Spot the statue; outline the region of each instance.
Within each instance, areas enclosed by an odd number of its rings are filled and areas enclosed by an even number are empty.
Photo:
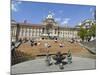
[[[65,55],[64,57],[62,53],[61,55],[61,52],[59,52],[52,58],[57,61],[56,62],[55,64],[58,64],[60,69],[64,69],[63,64],[63,60],[65,59]]]
[[[52,65],[51,58],[51,56],[49,54],[49,50],[46,48],[48,48],[48,43],[45,43],[45,47],[47,50],[46,51],[46,63],[48,66]]]
[[[48,54],[46,54],[46,62],[47,66],[48,66],[52,65],[51,58],[52,57]]]
[[[69,64],[73,63],[72,62],[72,56],[70,50],[69,50],[67,54],[68,65]]]

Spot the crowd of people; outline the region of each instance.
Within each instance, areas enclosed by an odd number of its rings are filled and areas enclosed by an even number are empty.
[[[64,64],[66,63],[67,64],[71,64],[72,62],[72,57],[70,49],[65,56],[63,53],[62,55],[61,51],[59,51],[53,56],[52,57],[49,53],[49,49],[48,48],[52,47],[47,41],[46,43],[45,41],[44,46],[46,50],[46,62],[48,66],[52,65],[53,64],[52,59],[55,61],[55,65],[59,65],[60,70],[61,69],[64,69]],[[25,43],[29,41],[31,46],[33,47],[34,46],[38,46],[42,43],[40,41],[30,40],[25,39],[24,42]],[[59,43],[57,39],[54,39],[55,44],[58,44],[59,48],[59,49],[64,47],[64,43],[60,42]],[[21,42],[23,41],[21,40],[20,40]],[[67,59],[66,61],[64,60]],[[13,46],[13,43],[12,44]]]

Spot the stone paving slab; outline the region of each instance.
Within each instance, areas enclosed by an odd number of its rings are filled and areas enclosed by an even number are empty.
[[[96,67],[96,60],[95,59],[85,58],[77,57],[73,57],[73,59],[71,60],[73,60],[71,64],[68,64],[64,65],[64,69],[63,70],[59,69],[59,66],[54,64],[50,66],[47,66],[45,61],[45,57],[41,58],[38,58],[34,60],[27,61],[22,63],[17,64],[11,67],[12,69],[11,70],[12,72],[10,73],[14,74],[18,73],[16,74],[23,73],[32,73],[43,72],[47,72],[62,71],[67,71],[80,70],[84,70],[95,69]],[[67,59],[64,60],[67,61]],[[52,62],[54,62],[53,59]]]

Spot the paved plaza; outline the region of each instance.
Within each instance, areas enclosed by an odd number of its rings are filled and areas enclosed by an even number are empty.
[[[40,43],[40,44],[36,46],[32,46],[31,47],[30,42],[22,43],[16,50],[23,52],[35,57],[35,59],[22,62],[23,63],[16,64],[11,67],[12,68],[11,71],[12,69],[12,74],[25,73],[30,73],[45,72],[63,71],[68,71],[79,70],[94,69],[96,68],[96,55],[94,54],[92,54],[85,48],[78,43],[71,43],[67,41],[63,41],[59,40],[56,44],[54,41],[55,40],[43,40],[38,42]],[[61,70],[58,65],[53,64],[56,62],[52,59],[51,62],[54,63],[50,66],[47,66],[46,61],[45,62],[46,58],[45,56],[41,56],[46,54],[46,50],[44,46],[45,42],[46,42],[52,47],[48,48],[49,52],[50,55],[51,53],[51,56],[59,51],[61,51],[61,53],[67,53],[69,49],[71,51],[72,55],[72,63],[70,64],[66,64],[64,65],[64,69]],[[59,45],[61,43],[65,44],[64,45],[64,47],[60,48]],[[67,57],[66,59],[63,60],[67,62]]]
[[[52,66],[47,66],[45,61],[45,57],[43,58],[37,58],[36,60],[32,60],[18,64],[17,64],[13,66],[12,67],[12,74],[25,73],[30,73],[43,72],[47,72],[62,71],[69,71],[78,70],[82,70],[95,69],[96,67],[95,62],[97,61],[95,59],[85,58],[77,57],[73,57],[72,62],[73,63],[64,65],[64,69],[60,70],[62,69],[59,69],[59,66],[54,64],[50,65]],[[54,63],[54,60],[51,61]],[[65,60],[66,62],[66,59]]]

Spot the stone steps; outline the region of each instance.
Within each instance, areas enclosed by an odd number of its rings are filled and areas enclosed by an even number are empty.
[[[48,48],[50,54],[54,54],[58,52],[59,51],[61,51],[63,53],[67,53],[69,49],[70,51],[71,49],[72,54],[77,54],[75,55],[84,53],[85,55],[85,53],[88,54],[90,53],[83,47],[82,47],[77,43],[72,43],[65,41],[67,42],[63,41],[58,41],[58,43],[55,43],[53,40],[49,41],[45,41],[47,40],[43,41],[40,41],[41,44],[40,45],[31,47],[32,46],[28,43],[24,43],[16,50],[21,50],[21,51],[26,53],[30,55],[36,56],[41,55],[45,55],[47,51],[45,47],[44,48],[44,43],[47,42],[48,42],[48,44],[52,47]],[[59,44],[62,43],[64,44],[64,47],[62,48],[59,47]]]

